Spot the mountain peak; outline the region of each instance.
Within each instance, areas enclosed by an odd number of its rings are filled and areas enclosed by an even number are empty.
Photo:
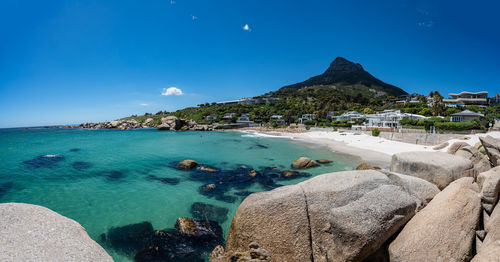
[[[406,92],[400,88],[383,82],[364,70],[361,64],[350,61],[342,57],[337,57],[330,65],[326,71],[322,74],[312,77],[305,81],[298,83],[282,87],[280,90],[289,89],[300,89],[305,87],[333,85],[354,86],[362,86],[366,89],[381,91],[387,95],[392,95],[396,96],[406,94]]]
[[[346,59],[342,57],[337,57],[330,65],[328,69],[324,72],[326,73],[330,73],[340,71],[364,71],[363,67],[358,63],[355,63]]]

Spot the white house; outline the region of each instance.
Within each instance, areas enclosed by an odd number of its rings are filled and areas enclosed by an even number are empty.
[[[372,127],[392,128],[396,128],[400,127],[400,121],[405,118],[408,118],[414,120],[422,120],[428,118],[421,115],[402,113],[398,110],[385,110],[381,112],[376,114],[368,114],[365,116],[367,120],[366,125]]]
[[[351,112],[347,112],[337,117],[336,120],[339,121],[347,120],[349,121],[358,120],[366,117],[365,116],[364,114],[361,114],[355,111],[349,111]]]
[[[250,120],[250,118],[249,114],[241,114],[240,117],[239,116],[236,122],[239,123],[247,123],[254,122]]]
[[[300,123],[302,123],[306,121],[310,121],[315,120],[315,114],[303,114],[301,118],[299,119]]]
[[[451,114],[451,122],[471,122],[472,120],[484,117],[484,115],[479,113],[476,113],[472,111],[468,110],[465,110],[459,113]]]
[[[218,114],[209,114],[211,115],[207,115],[205,119],[208,120],[216,120],[218,116],[216,115]]]

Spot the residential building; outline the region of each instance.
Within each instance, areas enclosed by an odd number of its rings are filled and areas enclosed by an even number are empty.
[[[370,127],[393,128],[400,128],[400,121],[405,118],[408,118],[414,120],[422,120],[427,118],[427,117],[420,115],[413,114],[403,113],[399,110],[385,110],[375,114],[368,114],[364,116],[368,121],[364,124]]]
[[[252,123],[254,122],[250,120],[250,118],[249,114],[241,114],[240,117],[239,116],[236,122],[239,123],[248,123],[252,122]]]
[[[270,117],[270,121],[273,122],[274,122],[280,126],[282,126],[286,125],[286,121],[284,120],[282,115],[273,115]]]
[[[470,122],[475,119],[480,119],[478,118],[484,117],[484,115],[479,113],[474,112],[469,110],[465,110],[459,113],[451,114],[451,122]]]
[[[339,112],[333,111],[329,111],[327,114],[327,119],[332,119],[332,121],[335,117],[335,115]]]
[[[315,114],[303,114],[301,118],[299,119],[300,123],[306,122],[307,121],[311,121],[315,120]]]
[[[234,116],[235,118],[236,114],[237,113],[226,113],[222,118],[222,120],[229,121],[231,121]]]
[[[206,116],[205,119],[208,120],[216,120],[218,116],[217,114],[210,114]]]
[[[500,103],[500,94],[498,93],[496,93],[496,95],[492,97],[489,98],[489,105],[499,105]]]
[[[366,117],[364,116],[366,115],[357,112],[355,111],[349,111],[337,117],[336,118],[337,121],[342,121],[346,120],[351,121],[359,120]]]
[[[444,102],[446,106],[451,107],[471,105],[475,105],[479,106],[484,107],[488,105],[488,92],[484,91],[482,92],[463,92],[456,94],[451,93],[448,95],[452,98],[444,99],[443,98],[443,102]]]

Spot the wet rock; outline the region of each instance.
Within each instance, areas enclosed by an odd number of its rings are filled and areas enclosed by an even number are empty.
[[[120,227],[116,227],[109,229],[106,238],[109,242],[113,249],[130,255],[134,254],[141,249],[149,245],[154,231],[151,222],[143,222],[141,223],[133,224]]]
[[[318,163],[323,164],[327,164],[333,162],[330,160],[325,159],[324,159],[317,160]]]
[[[180,162],[176,165],[180,168],[183,169],[191,169],[197,166],[199,164],[196,161],[192,160],[184,160]]]
[[[81,171],[82,170],[88,169],[92,167],[93,165],[93,164],[89,162],[77,161],[75,162],[73,162],[72,165],[73,168]]]
[[[206,184],[208,185],[204,185],[200,187],[200,191],[205,192],[210,192],[215,190],[216,189],[216,185],[214,184]]]
[[[151,181],[158,181],[162,183],[171,185],[175,185],[179,184],[180,180],[179,178],[174,178],[160,177],[152,175],[149,175],[145,178]]]
[[[212,220],[221,223],[225,222],[228,218],[227,216],[229,211],[227,208],[217,206],[205,203],[200,202],[196,202],[191,205],[191,213],[195,219],[202,220]]]
[[[170,130],[170,126],[169,126],[165,124],[161,124],[157,126],[157,130],[162,131],[166,131]]]
[[[34,158],[30,160],[23,161],[23,164],[29,168],[33,169],[44,168],[51,168],[56,167],[58,163],[65,160],[65,157],[60,155],[43,155]]]
[[[253,177],[257,176],[258,174],[256,170],[251,170],[249,173],[250,176]]]
[[[306,157],[300,157],[300,158],[294,161],[291,166],[295,169],[305,169],[313,167],[318,166],[318,163],[314,160],[312,160]]]

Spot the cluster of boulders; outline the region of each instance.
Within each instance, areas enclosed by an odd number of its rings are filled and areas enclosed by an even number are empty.
[[[500,205],[497,205],[500,188],[500,166],[496,167],[500,156],[500,140],[487,137],[481,140],[483,148],[460,144],[450,146],[449,152],[411,152],[395,154],[392,159],[390,170],[378,170],[368,165],[360,166],[360,170],[339,172],[320,175],[296,185],[279,187],[271,191],[251,194],[240,205],[232,221],[225,248],[219,247],[214,251],[212,261],[234,261],[235,255],[247,252],[250,243],[257,242],[261,248],[266,250],[270,261],[474,261],[498,261],[500,256]]]
[[[116,129],[125,130],[143,128],[156,128],[159,130],[192,131],[212,131],[218,128],[220,126],[216,123],[212,124],[198,124],[196,121],[183,119],[173,116],[162,117],[159,124],[155,122],[153,118],[148,118],[142,122],[142,123],[134,119],[125,119],[106,122],[98,123],[83,123],[78,125],[70,126],[61,126],[61,128],[76,128],[99,129]]]

